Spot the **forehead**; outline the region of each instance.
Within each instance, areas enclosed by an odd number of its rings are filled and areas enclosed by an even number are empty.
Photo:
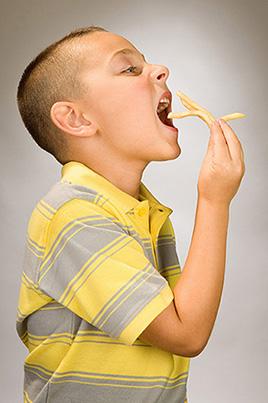
[[[135,52],[139,52],[139,50],[129,41],[125,38],[119,35],[109,32],[95,32],[84,37],[81,42],[81,48],[82,58],[87,67],[95,67],[101,64],[107,63],[116,52],[122,49],[129,49]]]

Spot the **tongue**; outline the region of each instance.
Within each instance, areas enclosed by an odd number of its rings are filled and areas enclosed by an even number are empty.
[[[168,119],[167,116],[168,114],[166,110],[163,111],[158,114],[159,118],[163,124],[164,124],[168,126],[174,127],[172,121],[173,120]]]

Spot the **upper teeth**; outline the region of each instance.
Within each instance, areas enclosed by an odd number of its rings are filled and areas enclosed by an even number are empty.
[[[160,113],[161,112],[169,106],[170,102],[170,101],[167,97],[163,97],[160,101],[157,109],[157,113]]]

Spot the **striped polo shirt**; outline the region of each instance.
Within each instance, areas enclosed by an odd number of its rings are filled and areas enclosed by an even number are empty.
[[[16,325],[18,335],[29,351],[24,363],[24,402],[46,403],[84,403],[88,402],[141,403],[183,403],[187,401],[186,390],[190,358],[170,353],[140,340],[139,335],[172,301],[174,296],[172,291],[182,272],[176,250],[175,234],[169,216],[173,210],[158,201],[141,181],[139,191],[139,200],[121,190],[104,177],[80,162],[72,161],[63,165],[60,178],[38,202],[33,209],[28,223]]]

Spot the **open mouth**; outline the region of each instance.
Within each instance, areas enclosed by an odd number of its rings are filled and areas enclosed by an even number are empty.
[[[170,127],[174,127],[172,119],[168,119],[167,117],[169,112],[171,112],[171,100],[172,96],[170,92],[168,91],[166,91],[161,97],[159,103],[158,102],[157,113],[158,117],[163,124]]]

